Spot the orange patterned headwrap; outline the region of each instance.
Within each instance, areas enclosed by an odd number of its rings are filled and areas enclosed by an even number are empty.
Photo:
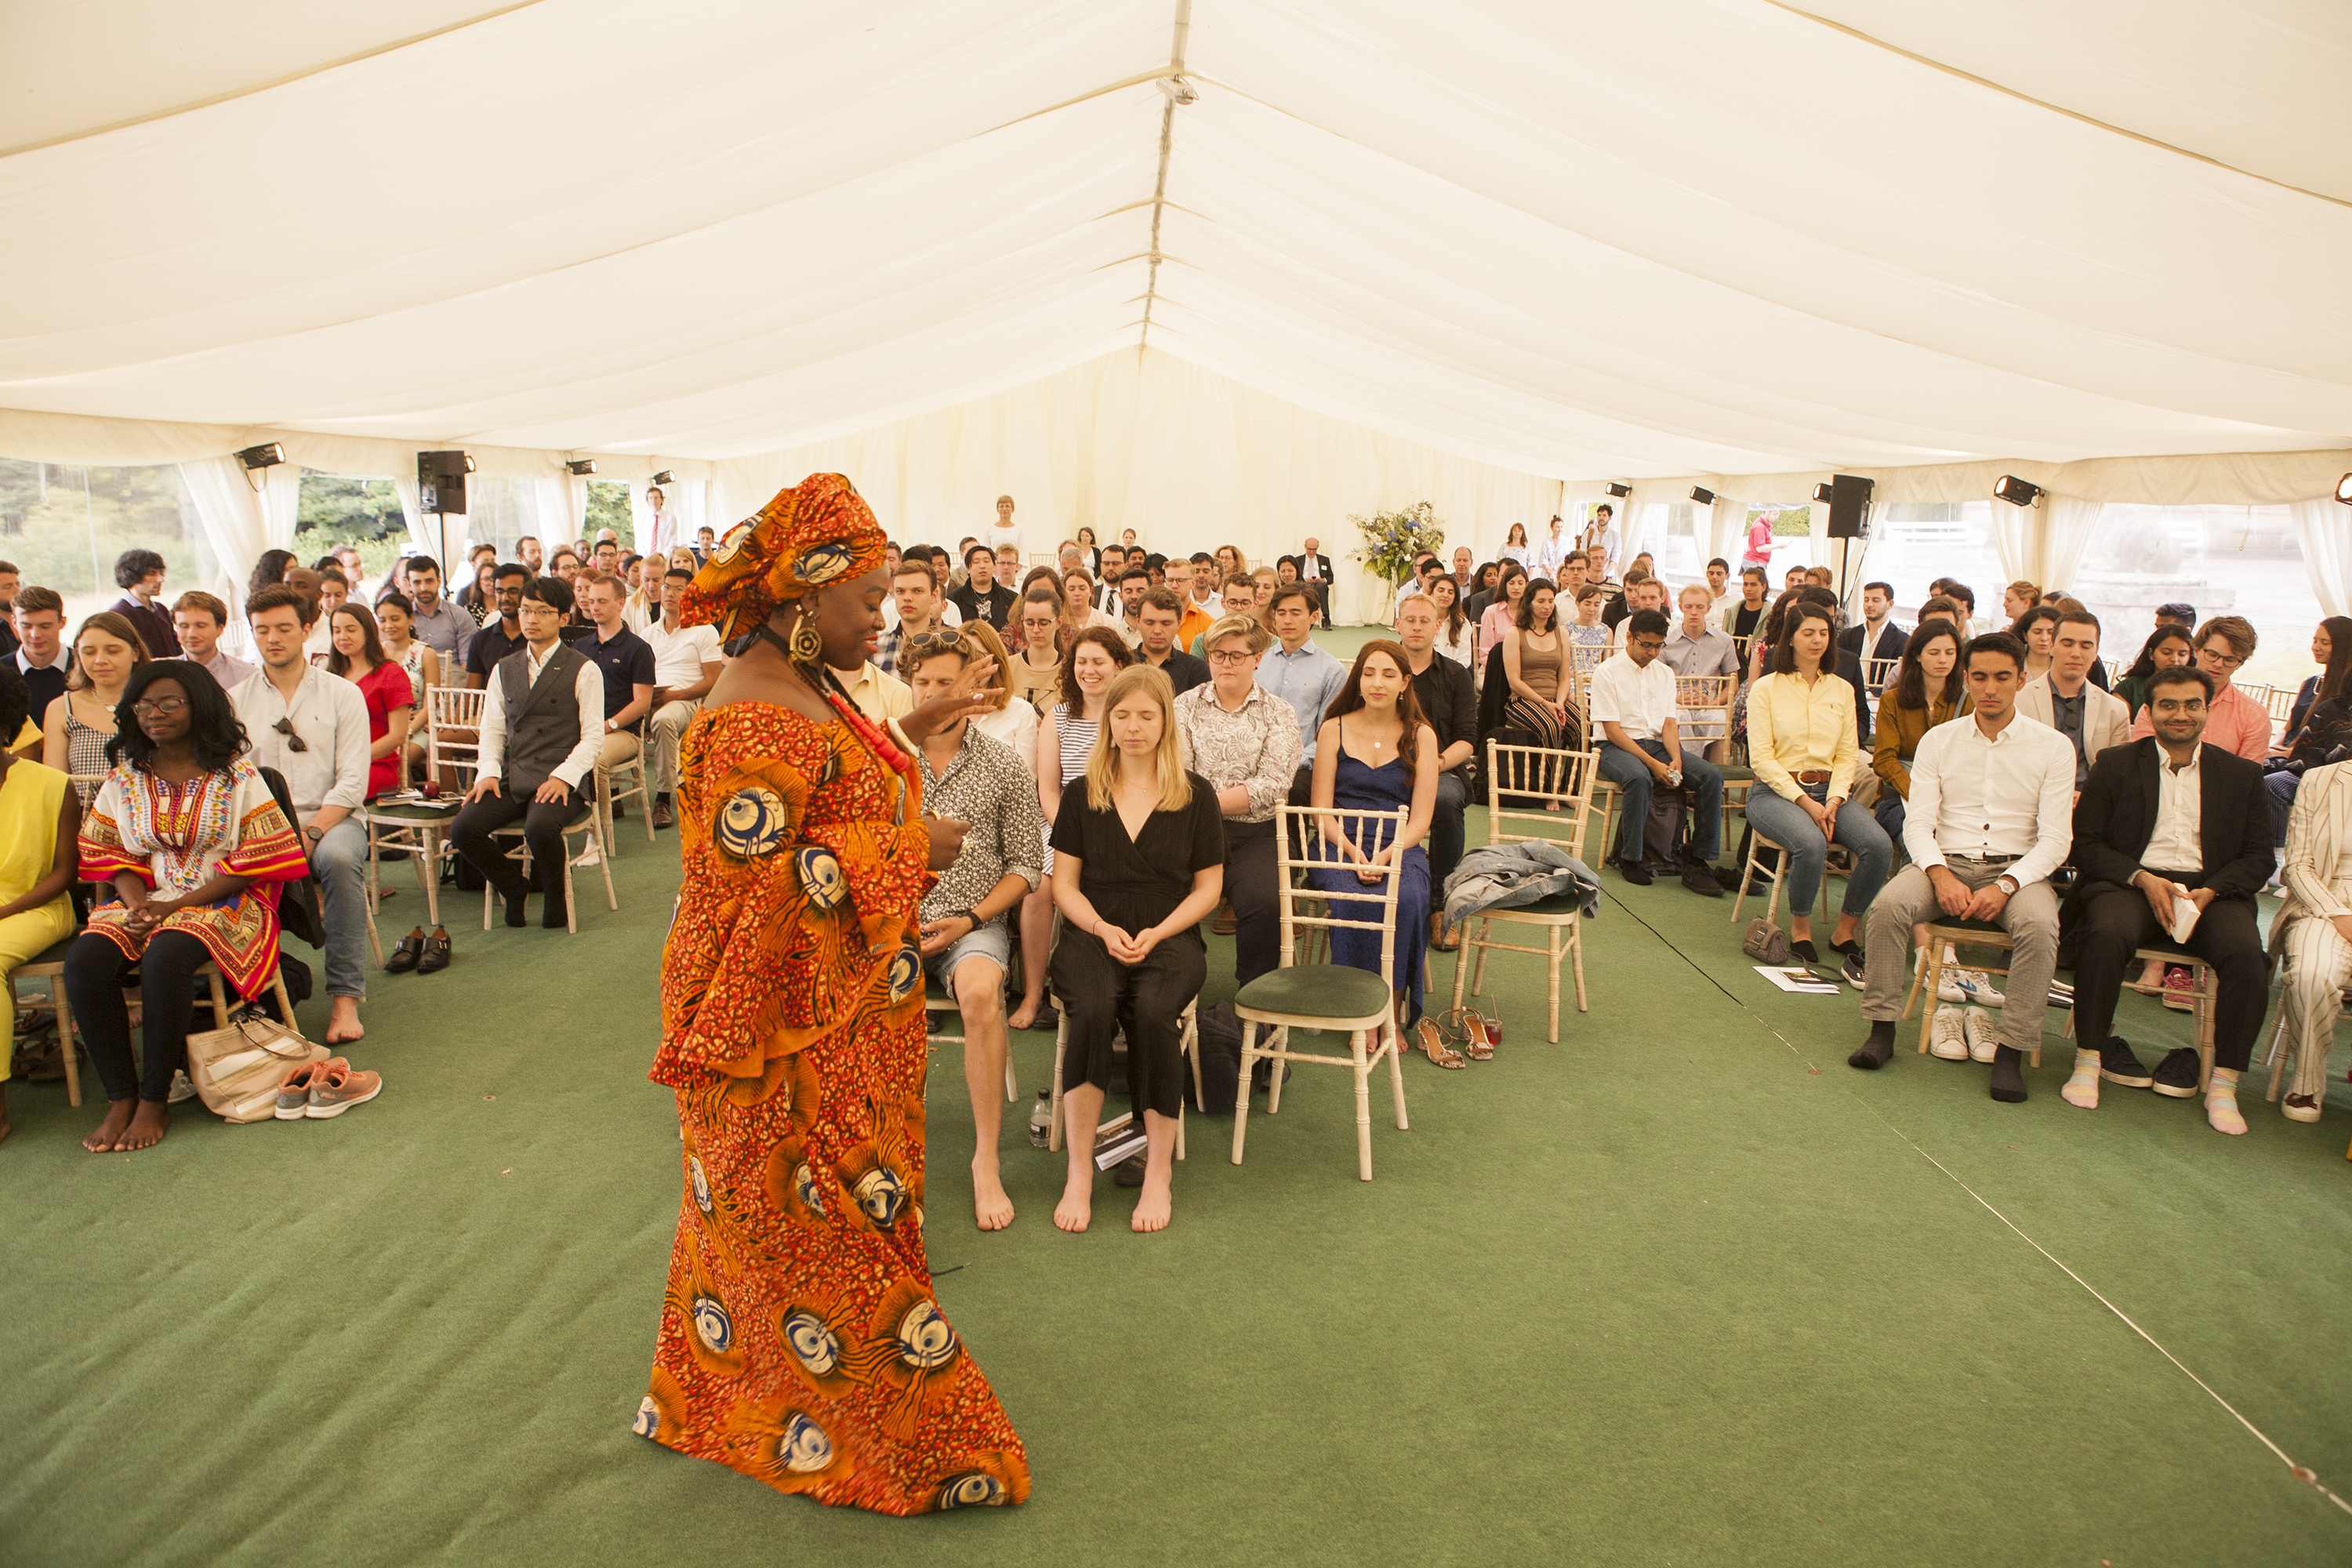
[[[778,604],[797,598],[824,583],[864,575],[884,563],[887,537],[877,520],[845,476],[820,472],[777,494],[758,514],[735,526],[720,540],[684,595],[678,615],[681,626],[713,625],[725,641],[762,626]]]

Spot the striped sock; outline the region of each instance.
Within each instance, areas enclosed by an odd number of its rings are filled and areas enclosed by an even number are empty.
[[[2248,1129],[2236,1103],[2235,1091],[2239,1076],[2238,1070],[2217,1068],[2212,1071],[2205,1100],[2209,1122],[2216,1131],[2231,1135],[2242,1135]]]
[[[2096,1109],[2098,1103],[2101,1058],[2097,1050],[2078,1047],[2072,1074],[2061,1091],[2062,1097],[2069,1103],[2082,1109]]]

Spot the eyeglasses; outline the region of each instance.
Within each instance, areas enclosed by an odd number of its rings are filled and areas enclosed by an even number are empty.
[[[142,699],[131,704],[134,714],[142,717],[172,715],[184,710],[188,705],[185,699],[167,697],[159,699]]]
[[[2197,651],[2200,655],[2224,669],[2235,669],[2246,662],[2246,658],[2221,651],[2221,647],[2210,643]]]
[[[273,731],[287,738],[289,751],[299,753],[308,752],[307,742],[295,731],[289,717],[282,717],[272,725]]]
[[[1239,649],[1212,649],[1207,656],[1212,664],[1229,667],[1241,665],[1256,657],[1246,648]]]

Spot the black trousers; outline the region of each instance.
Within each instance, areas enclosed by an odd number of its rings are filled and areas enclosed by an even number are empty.
[[[151,936],[136,966],[141,975],[142,1059],[134,1063],[126,1004],[122,995],[123,979],[134,964],[109,937],[85,931],[68,949],[64,973],[68,995],[75,1021],[110,1102],[136,1099],[161,1103],[167,1100],[174,1073],[183,1066],[194,1005],[195,972],[211,959],[202,941],[184,931],[163,931]]]
[[[1243,822],[1227,819],[1223,825],[1226,851],[1223,889],[1235,913],[1235,974],[1237,988],[1279,967],[1280,931],[1277,838],[1275,822]]]
[[[1060,1001],[1068,1032],[1064,1047],[1062,1083],[1064,1093],[1087,1084],[1108,1091],[1113,1072],[1113,1037],[1123,1028],[1128,1045],[1128,1085],[1131,1108],[1173,1119],[1181,1112],[1186,1075],[1181,1054],[1181,1011],[1198,994],[1206,975],[1205,948],[1196,930],[1178,932],[1156,945],[1141,964],[1129,967],[1113,959],[1098,938],[1066,925],[1050,961],[1054,993]]]
[[[1468,797],[1467,783],[1459,768],[1439,773],[1427,847],[1432,880],[1433,909],[1443,910],[1444,883],[1461,863],[1465,848],[1465,813]]]
[[[551,930],[566,927],[568,912],[563,891],[563,828],[577,819],[585,804],[575,787],[562,804],[537,803],[530,794],[502,784],[501,794],[470,802],[460,810],[451,826],[450,838],[458,854],[513,906],[520,906],[530,889],[520,868],[490,837],[493,832],[521,821],[539,885],[543,891],[542,926]]]
[[[2110,889],[2083,900],[2076,920],[2074,981],[2077,1044],[2095,1049],[2111,1034],[2116,1005],[2137,949],[2147,946],[2171,947],[2144,894],[2136,889]],[[2215,1067],[2241,1071],[2247,1066],[2268,1005],[2267,970],[2253,903],[2241,900],[2217,899],[2203,911],[2183,948],[2218,971]],[[2192,890],[2202,884],[2202,877],[2169,872],[2161,873]]]

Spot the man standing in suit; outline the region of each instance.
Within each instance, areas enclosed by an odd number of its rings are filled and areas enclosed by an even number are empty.
[[[1867,678],[1874,663],[1884,661],[1885,677],[1875,684],[1880,688],[1893,676],[1894,661],[1899,660],[1907,643],[1907,635],[1889,619],[1894,593],[1891,585],[1882,581],[1865,584],[1862,598],[1864,623],[1840,632],[1837,644],[1843,651],[1857,657]]]
[[[2096,617],[2085,610],[2064,612],[2055,628],[2052,668],[2028,683],[2018,697],[2019,712],[2057,730],[2073,742],[2077,759],[2076,791],[2085,788],[2093,765],[2103,752],[2126,742],[2132,718],[2125,702],[2088,683],[2087,674],[2097,654],[2101,630]]]
[[[1319,552],[1319,541],[1310,535],[1305,539],[1303,552],[1297,559],[1300,580],[1311,584],[1319,613],[1320,629],[1331,630],[1332,568],[1329,558]]]
[[[2196,909],[2195,924],[2181,945],[2218,973],[2214,1068],[2205,1096],[2208,1121],[2219,1131],[2238,1135],[2247,1129],[2234,1097],[2267,1006],[2267,972],[2255,900],[2273,867],[2270,803],[2259,765],[2203,742],[2214,682],[2194,666],[2159,669],[2147,683],[2155,735],[2108,750],[2093,767],[2074,812],[2074,858],[2083,879],[2076,896],[2075,1018],[2078,1042],[2074,1073],[2062,1093],[2071,1105],[2095,1109],[2101,1078],[2130,1085],[2141,1080],[2139,1064],[2108,1034],[2119,990],[2137,949],[2168,936],[2184,903]],[[2185,1047],[2169,1053],[2153,1075],[2157,1092],[2184,1099],[2198,1093],[2198,1053]]]

